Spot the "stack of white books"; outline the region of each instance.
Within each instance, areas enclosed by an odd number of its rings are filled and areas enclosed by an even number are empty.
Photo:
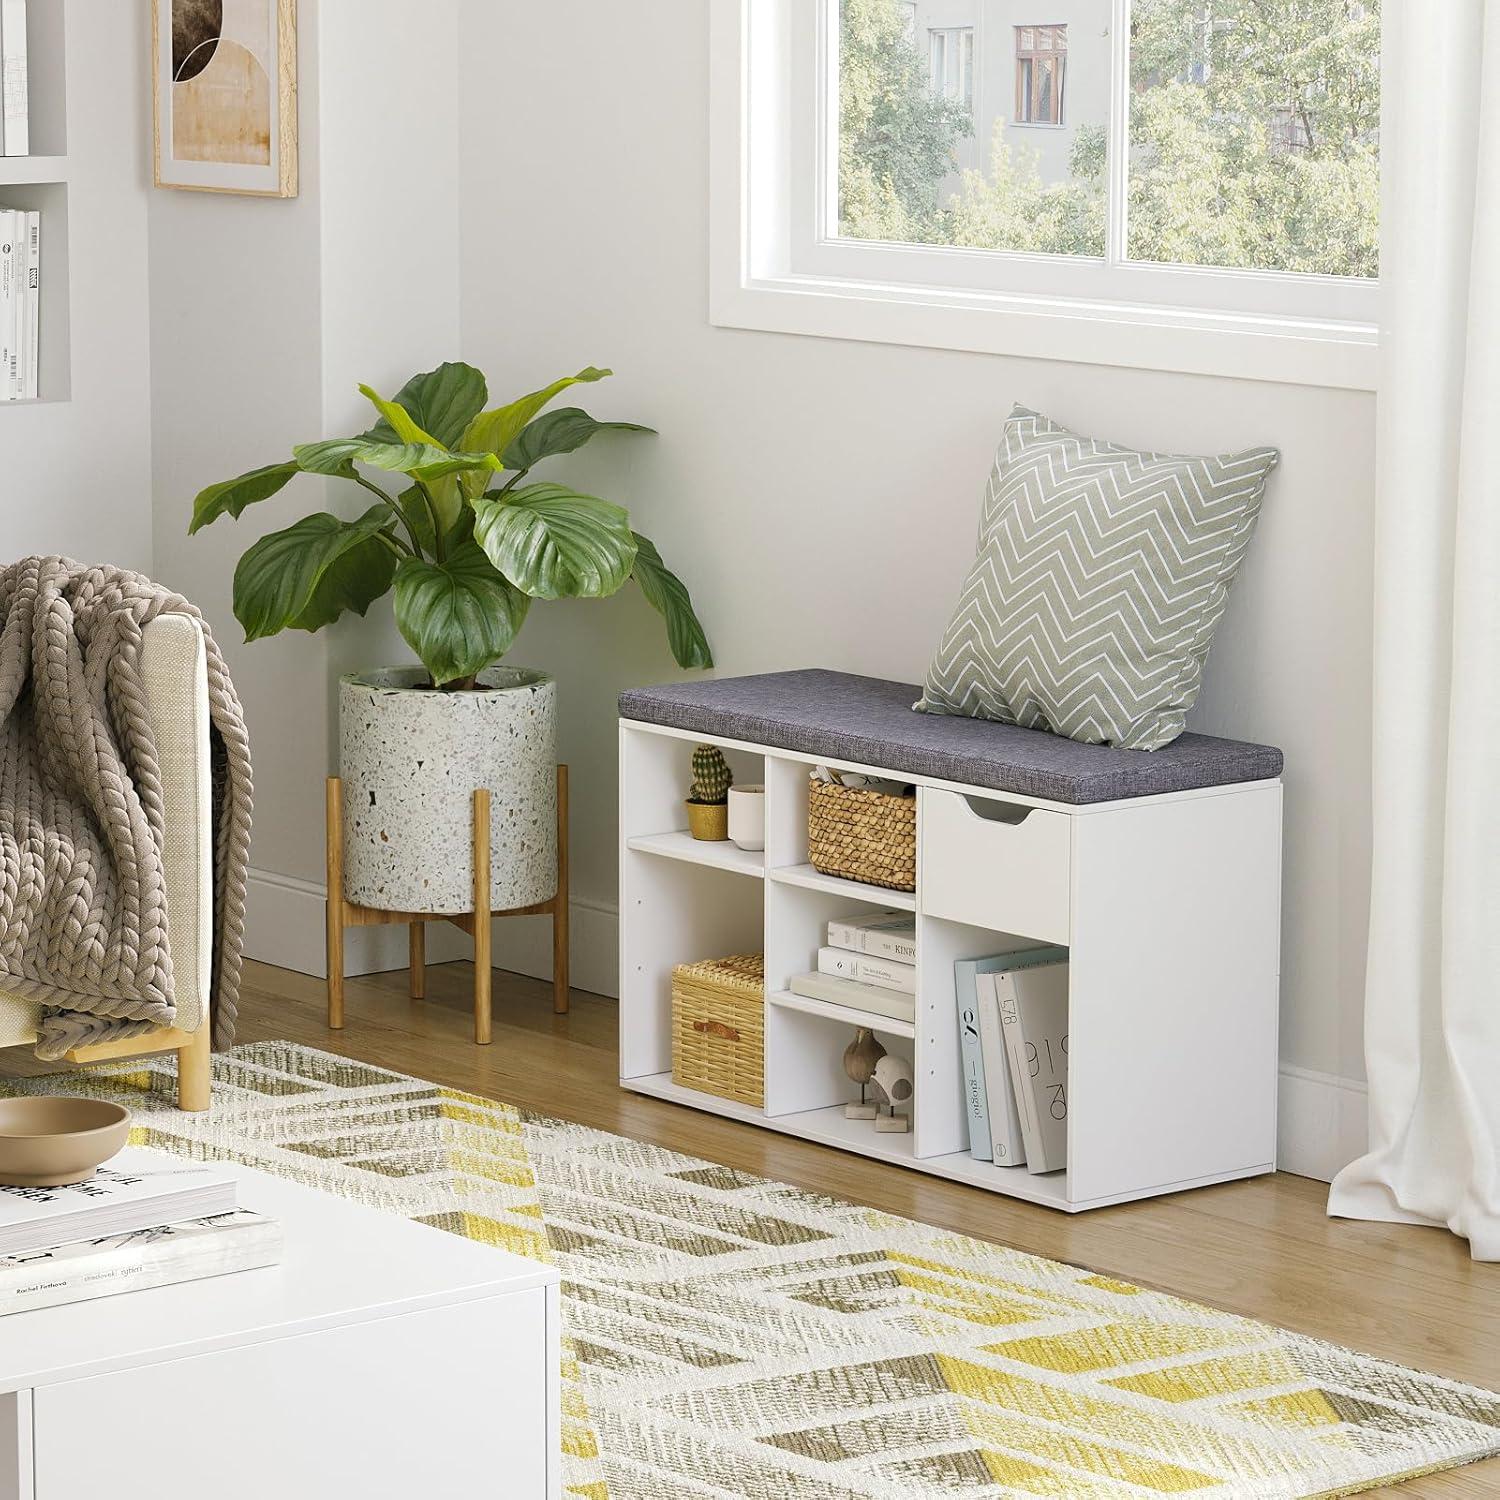
[[[1067,1113],[1068,957],[1066,948],[1045,946],[957,962],[954,967],[964,1092],[972,1156],[1002,1167],[1024,1166],[1038,1175],[1066,1167]]]
[[[877,1016],[912,1022],[915,1014],[916,970],[915,916],[910,912],[884,911],[873,915],[830,920],[827,926],[827,943],[818,950],[816,971],[791,977],[788,985],[792,993],[845,1006]]]
[[[27,0],[0,0],[0,153],[6,156],[22,156],[30,154],[29,124],[29,74],[27,28]]]
[[[40,215],[34,211],[0,209],[0,398],[11,401],[37,398],[39,391]]]
[[[238,1206],[235,1179],[215,1166],[184,1161],[180,1166],[162,1167],[160,1157],[125,1150],[85,1182],[59,1187],[0,1186],[0,1316],[276,1264],[281,1259],[282,1239],[279,1222]]]

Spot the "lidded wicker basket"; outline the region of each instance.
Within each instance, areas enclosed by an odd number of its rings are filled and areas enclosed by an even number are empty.
[[[813,776],[809,788],[808,837],[809,860],[820,873],[911,893],[916,888],[916,798],[912,795],[901,796],[870,788],[845,786],[836,781],[825,781]]]
[[[735,955],[678,965],[673,969],[671,983],[672,1017],[672,1079],[677,1084],[755,1107],[764,1104],[764,963],[762,954]]]

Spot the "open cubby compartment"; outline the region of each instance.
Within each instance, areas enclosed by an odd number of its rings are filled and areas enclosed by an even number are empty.
[[[39,344],[39,399],[50,401],[66,400],[70,394],[70,363],[68,188],[66,182],[0,182],[0,209],[37,211],[40,215],[40,304],[38,316]],[[7,160],[26,162],[22,159],[0,159],[0,166]]]
[[[766,1016],[766,1121],[789,1131],[864,1154],[909,1162],[914,1154],[914,1133],[877,1132],[873,1121],[845,1119],[844,1105],[859,1100],[859,1089],[843,1070],[843,1052],[855,1036],[855,1023],[771,1004]],[[874,1026],[876,1040],[890,1053],[911,1058],[914,1044],[908,1037]]]
[[[760,851],[743,851],[729,841],[695,841],[688,832],[686,805],[692,779],[691,758],[698,744],[715,744],[722,750],[737,786],[764,784],[766,763],[764,755],[722,739],[671,730],[661,731],[622,727],[620,749],[620,815],[627,848],[758,876],[765,865]]]
[[[970,1156],[969,1130],[964,1092],[954,963],[1041,946],[1032,938],[924,915],[918,918],[919,967],[916,1024],[919,1070],[916,1080],[916,1099],[926,1101],[916,1118],[919,1130],[918,1154],[923,1157],[961,1154],[986,1173],[1001,1172],[1007,1181],[1016,1169],[998,1168]]]
[[[808,862],[809,777],[817,765],[830,764],[847,769],[846,763],[821,761],[787,752],[770,752],[766,757],[767,798],[766,815],[766,869],[773,879],[842,896],[847,900],[869,903],[875,909],[916,910],[916,894],[822,874]]]
[[[676,964],[762,950],[764,926],[761,884],[730,870],[703,867],[627,847],[622,855],[621,904],[627,919],[622,924],[622,957],[619,1018],[621,1077],[626,1080],[670,1074],[672,1063],[671,1030],[671,973]]]

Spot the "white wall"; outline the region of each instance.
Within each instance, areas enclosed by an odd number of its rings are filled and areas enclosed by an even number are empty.
[[[1358,1092],[1328,1086],[1323,1076],[1357,1079],[1368,849],[1370,511],[1373,487],[1373,398],[1361,394],[725,330],[706,323],[706,7],[698,0],[659,0],[648,8],[563,0],[529,8],[463,0],[468,66],[459,79],[463,182],[462,233],[464,354],[500,384],[524,390],[587,361],[614,366],[618,378],[586,393],[589,410],[658,426],[660,438],[601,441],[556,471],[626,504],[691,586],[724,674],[817,664],[914,681],[920,677],[971,555],[981,489],[1006,410],[1018,399],[1084,430],[1151,447],[1210,452],[1273,441],[1284,454],[1241,585],[1217,637],[1195,728],[1278,743],[1287,755],[1283,1044],[1289,1165],[1325,1171],[1336,1165],[1335,1124]],[[513,658],[559,674],[563,751],[574,767],[574,867],[577,894],[597,911],[615,900],[615,696],[620,687],[677,676],[656,618],[632,591],[612,600],[536,607]]]
[[[44,309],[55,321],[42,337],[41,402],[0,406],[0,449],[4,455],[5,483],[0,492],[0,552],[6,561],[34,553],[57,553],[147,570],[151,563],[150,372],[146,307],[147,209],[150,175],[150,100],[142,10],[113,0],[68,0],[66,19],[66,130],[55,109],[56,49],[37,56],[35,115],[46,119],[38,152],[66,153],[66,187],[0,188],[0,206],[42,209]],[[55,359],[61,305],[50,301],[47,277],[67,277],[72,385],[60,387]],[[58,11],[36,16],[52,42]],[[64,201],[69,225],[66,239],[54,235]]]
[[[295,443],[359,431],[375,419],[357,388],[362,380],[392,394],[410,374],[450,356],[458,346],[457,105],[448,69],[458,48],[456,0],[428,0],[418,15],[400,0],[302,0],[299,23],[300,195],[291,201],[160,191],[151,198],[152,431],[155,451],[157,577],[195,598],[213,622],[247,712],[257,779],[247,946],[250,955],[310,969],[321,968],[324,776],[336,766],[335,682],[339,671],[406,657],[385,606],[319,635],[288,634],[245,645],[231,608],[234,562],[256,538],[318,509],[358,515],[368,498],[348,485],[300,477],[269,502],[187,537],[192,498],[205,484],[286,455]]]

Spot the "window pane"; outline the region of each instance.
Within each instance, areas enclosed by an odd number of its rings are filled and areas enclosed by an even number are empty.
[[[1380,0],[1133,0],[1128,253],[1135,260],[1368,277],[1378,273]]]
[[[917,0],[914,21],[909,0],[840,0],[838,234],[844,238],[1099,257],[1105,252],[1106,131],[1109,114],[1110,0],[1069,0],[1071,28],[1034,13],[1028,0]],[[1064,96],[1063,58],[1071,43],[1073,65]]]

